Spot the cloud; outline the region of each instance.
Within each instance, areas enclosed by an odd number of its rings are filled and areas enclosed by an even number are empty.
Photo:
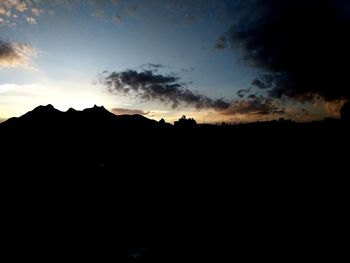
[[[233,102],[231,104],[229,108],[225,110],[221,111],[221,114],[226,115],[261,115],[280,114],[284,114],[286,109],[278,107],[273,99],[271,99],[263,97],[255,97],[250,99],[246,99]]]
[[[0,40],[0,68],[12,67],[33,68],[32,62],[32,58],[36,56],[37,56],[37,50],[31,46],[27,44],[18,42],[8,42]]]
[[[114,108],[110,110],[116,115],[138,115],[147,116],[149,113],[150,112],[146,112],[141,110],[129,109],[118,108]]]
[[[23,1],[15,0],[11,0],[13,1],[8,1],[14,3],[16,10],[20,12],[24,12],[27,11],[28,7],[27,3]]]
[[[45,2],[42,0],[2,0],[0,3],[0,25],[12,27],[16,26],[18,20],[26,21],[30,24],[36,24],[36,20],[35,17],[39,17],[41,14],[45,13],[44,9],[39,8],[40,3]]]
[[[120,24],[121,22],[122,24],[123,19],[124,18],[120,15],[114,15],[112,18],[115,22]]]
[[[160,64],[150,63],[148,63],[141,66],[142,67],[147,67],[157,69],[166,67],[164,65]]]
[[[120,72],[104,72],[101,76],[99,82],[107,87],[108,91],[113,94],[129,96],[135,96],[141,100],[152,101],[158,101],[165,104],[169,104],[174,108],[181,106],[189,106],[201,110],[213,110],[218,114],[225,116],[234,116],[243,115],[252,117],[265,116],[276,114],[281,115],[285,114],[285,108],[278,106],[278,101],[272,98],[268,98],[263,96],[252,95],[242,100],[236,101],[229,101],[222,99],[213,99],[201,94],[191,91],[186,87],[186,83],[182,83],[179,77],[175,75],[163,75],[150,70],[144,70],[140,72],[133,70],[128,70]],[[134,113],[144,115],[142,111],[137,111],[121,109],[112,109],[113,113],[124,114]]]
[[[258,88],[259,89],[270,89],[272,88],[274,83],[277,80],[271,75],[264,75],[259,78],[255,78],[252,82],[252,86],[254,86]]]
[[[22,0],[2,0],[0,3],[0,15],[2,15],[15,10],[22,13],[28,10],[29,6],[30,5],[32,1]],[[7,16],[9,16],[8,14]]]
[[[113,4],[114,5],[120,1],[98,0],[49,0],[0,0],[0,25],[15,26],[18,21],[24,21],[30,24],[36,24],[38,17],[44,14],[50,14],[54,13],[54,9],[58,7],[71,9],[74,10],[79,7],[79,8],[86,4],[90,9],[90,13],[92,16],[103,17],[108,10],[109,12],[109,5]]]
[[[154,70],[148,70],[144,69],[141,71],[131,70],[127,70],[120,72],[104,72],[100,77],[100,83],[106,86],[109,92],[120,95],[131,96],[135,96],[141,100],[152,101],[158,101],[165,104],[169,104],[174,108],[181,106],[189,106],[201,110],[213,110],[218,114],[225,116],[234,116],[243,115],[252,117],[256,116],[266,116],[274,114],[285,115],[285,108],[281,107],[277,99],[252,94],[243,99],[244,96],[249,94],[249,90],[242,90],[242,100],[233,101],[229,101],[222,99],[214,99],[209,97],[192,91],[187,88],[186,83],[182,83],[180,78],[175,74],[166,75],[162,74],[158,74],[157,68],[163,68],[163,65],[157,64],[144,64],[154,68]],[[129,112],[129,110],[119,109],[114,109],[111,111],[122,112]]]
[[[126,17],[136,17],[142,12],[146,12],[150,10],[160,10],[169,17],[176,18],[179,23],[189,25],[199,21],[202,21],[204,17],[209,17],[208,11],[215,7],[215,0],[186,1],[170,0],[159,1],[147,0],[128,1],[116,0],[29,0],[0,0],[0,25],[13,25],[15,19],[25,21],[27,17],[37,18],[43,14],[52,14],[57,7],[62,8],[67,8],[71,10],[85,9],[89,15],[99,18],[108,18],[117,23],[121,23]],[[11,15],[17,15],[16,19]],[[33,21],[27,21],[30,23]]]
[[[27,17],[26,20],[29,24],[33,24],[31,25],[37,24],[37,22],[35,18],[33,17]]]
[[[227,109],[229,106],[229,102],[227,102],[222,99],[213,99],[199,93],[193,92],[186,87],[186,83],[182,83],[179,77],[175,75],[166,75],[158,74],[154,71],[150,70],[144,70],[140,72],[133,70],[128,70],[120,72],[111,72],[113,73],[106,72],[100,76],[100,83],[106,86],[111,93],[115,93],[123,95],[133,95],[143,100],[150,101],[156,100],[165,104],[171,104],[171,108],[176,108],[181,105],[194,107],[197,109],[210,109],[208,108],[219,110]]]
[[[46,12],[42,9],[38,8],[32,8],[31,11],[33,16],[37,17]]]
[[[159,69],[162,69],[168,67],[162,64],[148,63],[145,64],[141,65],[140,68],[141,69],[145,71],[150,70],[154,72],[158,72]]]
[[[342,108],[346,103],[346,101],[342,100],[334,100],[336,101],[326,102],[324,103],[326,111],[328,114],[328,116],[335,118],[339,118],[341,117],[340,114]]]
[[[237,95],[241,98],[244,98],[250,91],[246,89],[241,89],[237,91]]]
[[[286,0],[282,1],[272,0],[239,0],[231,2],[230,11],[234,21],[230,29],[218,39],[215,45],[217,49],[232,48],[240,54],[241,59],[250,65],[264,72],[263,76],[254,80],[253,85],[261,89],[267,89],[270,96],[277,98],[286,97],[299,100],[310,100],[315,96],[319,96],[328,101],[343,99],[350,99],[350,91],[348,75],[348,64],[350,60],[350,39],[348,35],[350,31],[350,2],[346,0],[325,0],[321,1],[311,0]]]

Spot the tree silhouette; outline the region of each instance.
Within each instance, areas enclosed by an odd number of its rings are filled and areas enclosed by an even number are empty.
[[[182,128],[195,128],[197,126],[197,122],[192,118],[187,119],[185,115],[184,116],[174,123],[175,127]]]

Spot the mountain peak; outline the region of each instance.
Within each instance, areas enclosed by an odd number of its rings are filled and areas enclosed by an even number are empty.
[[[39,109],[52,109],[50,110],[55,109],[53,105],[51,104],[49,104],[45,106],[43,105],[41,105],[35,108],[34,110]]]
[[[88,112],[103,113],[111,113],[102,106],[99,106],[95,105],[91,108],[88,108],[83,110],[83,112]]]
[[[79,126],[95,128],[97,127],[107,129],[118,127],[119,128],[151,127],[157,127],[159,126],[158,122],[149,119],[140,115],[126,116],[116,116],[102,106],[95,105],[91,108],[86,109],[82,111],[78,111],[72,108],[65,112],[60,111],[56,109],[50,104],[45,106],[42,105],[27,113],[18,118],[5,122],[5,125],[21,125],[39,129],[43,129],[46,127],[55,127],[55,129],[62,129],[62,127],[75,127],[77,130]]]
[[[71,109],[70,107],[67,111],[67,113],[71,113],[76,112],[78,111],[76,110],[75,109],[71,107]]]
[[[104,106],[100,106],[94,105],[93,109],[98,110],[100,110],[107,111]]]
[[[97,106],[96,104],[91,108],[87,108],[84,110],[98,109],[106,109],[102,106]]]
[[[60,111],[56,109],[53,105],[49,104],[45,106],[43,105],[41,105],[37,107],[34,110],[30,111],[34,113],[43,112],[58,112]]]

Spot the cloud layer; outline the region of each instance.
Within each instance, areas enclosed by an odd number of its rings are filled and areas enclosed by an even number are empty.
[[[285,112],[284,108],[281,108],[277,106],[274,100],[262,97],[254,97],[256,98],[245,99],[233,102],[231,104],[229,108],[220,112],[224,115],[247,115],[262,116],[266,116],[272,114],[277,114],[281,115],[285,114]]]
[[[285,114],[285,109],[280,107],[274,99],[261,96],[251,95],[241,100],[233,101],[229,101],[222,99],[214,99],[190,90],[186,87],[186,83],[182,83],[180,78],[174,74],[168,75],[159,74],[157,69],[163,67],[160,65],[156,65],[154,71],[150,70],[137,71],[133,70],[128,70],[120,72],[104,72],[101,76],[99,82],[107,87],[108,91],[113,94],[129,96],[135,96],[142,100],[160,102],[166,104],[170,104],[172,108],[176,108],[182,106],[194,107],[198,110],[213,110],[218,114],[225,116],[245,115],[248,116],[267,116],[273,114],[277,114],[281,115]],[[137,114],[146,115],[141,111],[131,111],[123,109],[113,109],[112,111],[117,114]],[[146,64],[154,66],[156,64]]]
[[[176,108],[181,105],[196,107],[196,109],[206,109],[210,108],[218,110],[228,109],[229,103],[221,99],[212,99],[204,95],[193,92],[186,87],[186,83],[182,83],[179,77],[172,75],[166,75],[158,74],[151,70],[144,70],[139,72],[134,70],[127,70],[122,72],[111,72],[113,73],[105,72],[101,77],[99,82],[106,86],[110,92],[125,95],[134,95],[143,100],[150,101],[156,100],[165,104],[170,104],[172,108]]]
[[[146,116],[150,113],[148,112],[147,112],[140,110],[136,110],[120,108],[112,108],[111,111],[116,115],[139,115]]]
[[[2,0],[0,3],[0,26],[6,26],[15,27],[20,19],[27,22],[30,24],[37,24],[36,18],[47,11],[41,8],[40,9],[41,4],[46,2],[42,0]]]
[[[29,45],[24,43],[14,42],[8,42],[0,40],[0,68],[11,67],[16,67],[31,68],[32,66],[32,58],[36,56],[37,54],[37,50]]]
[[[277,98],[286,97],[303,100],[308,100],[315,96],[319,96],[328,101],[350,98],[350,90],[348,76],[348,64],[350,60],[350,39],[348,35],[350,31],[350,2],[345,0],[286,0],[282,1],[274,0],[257,0],[245,1],[233,1],[230,10],[231,14],[236,20],[228,32],[218,39],[215,47],[221,49],[229,47],[238,52],[243,60],[266,73],[263,77],[254,80],[253,85],[261,89],[267,89],[270,96]]]
[[[175,18],[181,23],[185,25],[189,25],[202,20],[206,17],[210,16],[209,10],[214,11],[219,8],[221,10],[224,3],[218,4],[217,0],[165,0],[161,1],[153,0],[139,0],[135,1],[115,0],[0,0],[0,26],[5,25],[13,27],[16,26],[18,18],[31,24],[36,24],[38,17],[43,14],[54,14],[55,7],[74,9],[85,9],[89,15],[99,18],[108,18],[117,23],[121,23],[128,17],[134,17],[151,10],[161,10],[162,13],[167,14],[168,18]]]

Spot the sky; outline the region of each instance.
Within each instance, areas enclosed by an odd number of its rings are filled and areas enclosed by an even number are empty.
[[[171,123],[186,114],[200,122],[237,122],[262,121],[282,118],[303,121],[317,120],[327,117],[339,117],[339,109],[350,96],[345,63],[350,57],[346,37],[349,27],[350,6],[349,1],[335,0],[308,1],[294,0],[279,1],[271,0],[222,0],[54,0],[0,0],[0,121],[15,116],[19,116],[39,105],[53,104],[57,109],[64,111],[72,107],[79,110],[101,104],[116,114],[141,114],[157,120],[163,118]]]

